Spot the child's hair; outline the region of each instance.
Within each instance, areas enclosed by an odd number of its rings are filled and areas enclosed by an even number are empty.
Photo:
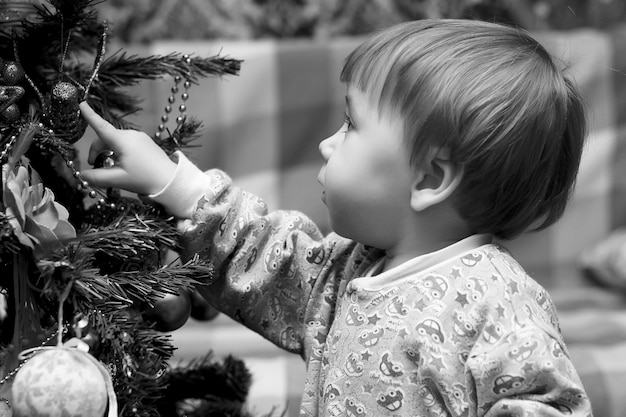
[[[484,22],[464,20],[422,20],[399,24],[375,35],[358,47],[348,56],[341,74],[341,80],[363,91],[378,108],[381,117],[401,117],[412,164],[419,164],[427,149],[445,149],[451,160],[464,168],[463,178],[453,197],[456,209],[475,233],[491,233],[500,238],[509,239],[529,229],[539,230],[552,224],[561,217],[574,186],[586,134],[586,120],[583,102],[575,87],[540,44],[526,32],[516,28]]]

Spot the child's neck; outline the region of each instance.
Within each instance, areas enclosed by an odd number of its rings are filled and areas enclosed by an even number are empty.
[[[437,211],[431,210],[420,213],[413,217],[412,222],[405,230],[416,232],[405,234],[397,243],[395,247],[387,248],[382,273],[414,258],[443,249],[460,241],[473,234],[464,221],[458,217],[454,211],[448,209],[445,205],[441,205]]]
[[[379,274],[388,271],[416,258],[420,257],[424,262],[437,263],[470,251],[475,249],[480,246],[493,241],[493,237],[488,234],[477,234],[468,236],[462,239],[444,244],[437,247],[430,251],[425,252],[412,256],[405,254],[393,257],[386,256],[375,274]],[[428,256],[428,261],[425,260]]]

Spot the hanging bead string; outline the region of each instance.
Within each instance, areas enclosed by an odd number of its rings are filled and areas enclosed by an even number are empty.
[[[79,189],[81,189],[88,194],[89,197],[93,199],[97,199],[97,207],[100,208],[107,206],[113,209],[116,209],[116,204],[112,202],[107,204],[106,196],[107,198],[107,193],[101,189],[92,187],[89,182],[84,179],[80,171],[76,169],[75,162],[67,158],[65,161],[67,167],[71,169],[73,177],[76,179]]]
[[[0,163],[3,164],[7,162],[11,151],[18,137],[22,130],[20,126],[18,134],[11,135],[8,141],[5,143],[4,148],[0,153]]]
[[[187,108],[186,103],[189,98],[189,88],[191,87],[190,74],[191,57],[187,53],[182,57],[187,67],[186,75],[184,81],[182,75],[176,75],[174,78],[174,84],[171,89],[171,94],[168,98],[168,103],[164,109],[164,113],[161,117],[161,122],[158,126],[157,131],[154,136],[157,140],[161,140],[163,132],[167,129],[166,125],[170,119],[170,115],[173,109],[172,107],[176,101],[176,94],[178,94],[180,90],[179,86],[182,80],[183,82],[183,91],[180,97],[182,102],[178,108],[179,113],[175,120],[176,122],[176,127],[174,131],[180,127],[184,122],[186,118],[186,112]],[[177,140],[171,134],[170,136],[171,140]]]

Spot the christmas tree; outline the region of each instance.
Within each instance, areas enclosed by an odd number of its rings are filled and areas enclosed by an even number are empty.
[[[183,262],[170,259],[178,248],[176,224],[158,206],[108,190],[97,189],[82,179],[75,144],[87,129],[78,109],[78,103],[85,100],[116,128],[134,128],[126,117],[141,110],[139,98],[132,96],[127,88],[144,80],[172,77],[172,94],[153,138],[168,153],[188,148],[197,136],[201,123],[186,114],[187,89],[201,77],[237,75],[241,61],[220,56],[202,58],[174,52],[168,55],[140,57],[120,51],[108,54],[108,24],[99,21],[94,0],[53,0],[43,3],[30,1],[4,1],[0,5],[0,161],[2,172],[0,204],[0,285],[6,305],[0,333],[0,415],[91,415],[152,416],[244,416],[250,376],[242,361],[229,357],[218,363],[209,354],[183,367],[169,368],[168,362],[175,348],[165,332],[180,326],[188,319],[196,285],[209,281],[213,271],[210,264],[196,259]],[[96,164],[105,167],[115,162],[110,155],[102,154]]]

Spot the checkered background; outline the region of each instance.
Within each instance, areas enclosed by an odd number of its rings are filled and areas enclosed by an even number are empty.
[[[358,43],[358,39],[335,39],[328,43],[304,41],[206,42],[158,42],[136,52],[143,54],[166,54],[174,51],[202,56],[221,55],[244,60],[240,76],[205,80],[190,90],[188,113],[204,121],[203,136],[188,154],[201,168],[219,167],[230,173],[239,185],[264,197],[271,208],[300,209],[316,220],[324,231],[329,228],[316,177],[322,160],[317,149],[319,141],[338,130],[343,118],[344,87],[337,80],[344,57]],[[609,33],[581,30],[569,33],[541,33],[536,35],[555,56],[572,64],[571,72],[582,89],[590,110],[591,132],[582,163],[577,189],[570,207],[561,221],[551,229],[506,243],[527,270],[551,291],[561,315],[561,324],[571,353],[591,397],[596,417],[626,416],[626,312],[624,294],[592,284],[580,272],[580,254],[605,238],[618,227],[626,225],[626,31]],[[245,360],[255,376],[250,398],[250,409],[261,412],[286,409],[288,417],[297,414],[304,367],[299,357],[283,352],[224,316],[209,322],[192,321],[173,334],[178,350],[174,362],[187,360],[213,350],[218,357],[231,353]],[[136,120],[139,128],[154,132],[170,94],[171,80],[144,83],[136,93],[144,99],[144,111]]]

